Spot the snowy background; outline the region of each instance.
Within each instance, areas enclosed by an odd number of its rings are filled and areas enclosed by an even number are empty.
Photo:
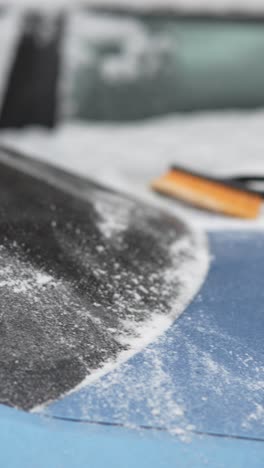
[[[67,122],[62,124],[55,130],[51,132],[38,128],[21,131],[6,131],[1,134],[2,139],[35,157],[41,158],[72,171],[92,177],[102,183],[150,200],[187,217],[189,221],[206,229],[243,227],[260,228],[264,227],[264,217],[260,217],[257,221],[241,221],[205,213],[201,211],[187,208],[175,201],[162,199],[150,191],[149,186],[152,179],[158,176],[172,164],[183,164],[192,168],[215,174],[256,173],[264,173],[264,144],[263,139],[264,123],[262,110],[246,112],[227,112],[180,115],[151,119],[136,123],[116,124]],[[127,0],[88,0],[82,3],[107,4],[117,4],[128,7],[163,7],[170,6],[193,10],[207,9],[211,11],[264,11],[264,2],[256,0],[249,1],[243,0],[210,0],[148,0],[131,2]],[[12,18],[7,16],[5,20],[1,20],[0,65],[2,72],[0,83],[0,105],[6,82],[6,78],[17,38],[16,33],[10,34],[10,23],[19,24],[19,17],[12,13]],[[45,2],[45,6],[56,10],[61,5],[72,7],[80,3],[66,0],[49,1]],[[36,0],[10,0],[8,4],[43,6]],[[20,27],[12,27],[12,31],[18,31]],[[0,4],[7,4],[1,0]]]

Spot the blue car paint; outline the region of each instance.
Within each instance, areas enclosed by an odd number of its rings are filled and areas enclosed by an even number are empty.
[[[141,432],[115,427],[109,427],[63,421],[47,420],[36,415],[27,414],[5,407],[1,407],[0,432],[1,447],[0,456],[1,467],[8,468],[131,468],[139,467],[146,468],[182,468],[201,467],[223,468],[231,466],[235,468],[263,468],[263,443],[259,442],[206,436],[192,436],[191,442],[187,443],[181,441],[165,432],[151,431],[146,430]]]

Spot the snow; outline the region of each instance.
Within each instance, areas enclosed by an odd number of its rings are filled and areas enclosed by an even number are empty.
[[[36,276],[36,281],[37,285],[45,285],[49,283],[53,280],[52,276],[45,273],[38,272]]]
[[[86,290],[88,303],[78,299],[74,285],[68,278],[46,266],[46,271],[38,268],[32,262],[17,254],[8,254],[8,248],[2,245],[0,255],[0,275],[3,281],[0,285],[1,291],[8,301],[15,295],[18,303],[15,313],[20,310],[20,304],[28,303],[28,308],[23,311],[36,325],[41,317],[45,317],[48,309],[50,322],[45,320],[48,325],[48,338],[55,330],[58,337],[59,348],[64,345],[64,353],[77,346],[75,356],[85,367],[77,386],[72,391],[76,390],[94,382],[117,367],[144,348],[164,332],[183,311],[200,287],[208,269],[208,253],[206,240],[202,234],[191,230],[149,207],[145,208],[131,199],[126,202],[117,194],[100,191],[92,186],[86,194],[93,212],[97,212],[98,216],[92,216],[96,227],[97,236],[90,235],[82,226],[81,221],[71,226],[72,231],[79,236],[76,245],[60,230],[60,218],[55,219],[55,213],[61,213],[61,206],[57,200],[57,209],[51,204],[49,213],[56,241],[64,253],[71,251],[71,256],[81,268],[83,275],[87,280]],[[77,328],[82,332],[87,326],[85,348],[80,350],[72,329]],[[94,364],[93,358],[83,361],[83,354],[85,350],[85,358],[93,356],[97,346],[106,353],[100,361]],[[106,344],[108,339],[119,344],[117,352],[113,354]],[[131,236],[137,236],[137,231],[146,247],[136,247]],[[64,334],[64,315],[73,322],[68,334]],[[46,345],[46,336],[40,352],[50,356],[50,349]],[[90,286],[93,281],[89,278],[96,279],[94,295],[90,296]],[[98,330],[98,337],[104,332],[104,340],[93,339],[94,330]],[[15,240],[14,248],[19,252],[19,243]],[[155,246],[155,250],[148,252],[148,245]],[[81,213],[82,221],[86,216],[86,209]],[[55,342],[52,353],[58,346]],[[47,402],[50,397],[40,401]],[[46,197],[42,189],[41,196]],[[40,265],[47,265],[44,260]],[[56,325],[49,328],[54,321]],[[29,161],[29,169],[33,166]],[[70,223],[65,221],[67,228]],[[88,376],[81,382],[84,375]],[[179,409],[173,413],[179,414]]]
[[[6,261],[6,257],[10,260],[8,256],[8,251],[2,244],[0,247],[0,290],[8,290],[10,294],[14,293],[23,295],[31,299],[33,304],[37,299],[37,295],[40,290],[48,284],[53,287],[57,286],[58,282],[51,276],[34,268],[22,261],[18,262],[14,265],[10,262]]]
[[[260,421],[264,426],[264,406],[260,404],[256,403],[255,404],[255,408],[253,412],[248,415],[246,424],[244,423],[246,427],[250,422],[255,421]]]
[[[149,187],[152,180],[166,171],[171,164],[178,164],[214,175],[251,174],[264,174],[264,141],[262,137],[264,130],[264,110],[245,112],[226,112],[168,116],[135,123],[117,124],[68,122],[62,124],[51,133],[43,129],[35,128],[19,131],[5,131],[1,137],[4,141],[26,153],[60,167],[88,177],[108,186],[163,207],[185,218],[196,226],[206,230],[223,229],[264,229],[264,213],[256,220],[248,221],[207,213],[200,210],[187,207],[174,200],[165,199],[152,192]],[[108,225],[110,232],[112,227]]]
[[[186,116],[174,115],[135,123],[109,124],[70,122],[63,123],[53,132],[35,128],[19,131],[2,132],[1,139],[35,158],[47,161],[62,168],[93,179],[156,205],[165,207],[173,213],[187,219],[193,225],[204,230],[223,229],[264,229],[264,215],[255,221],[242,221],[207,213],[183,206],[179,202],[163,199],[150,191],[149,186],[152,179],[163,173],[173,163],[217,175],[257,173],[264,173],[263,151],[264,111],[252,112],[207,113]],[[182,278],[189,288],[183,289],[172,309],[172,315],[166,318],[154,317],[142,327],[139,337],[125,336],[125,342],[131,347],[114,362],[107,362],[104,367],[94,372],[81,383],[78,389],[97,380],[97,394],[111,395],[112,387],[120,380],[120,375],[109,373],[123,362],[151,342],[168,328],[172,322],[184,309],[206,273],[208,261],[204,245],[196,254],[200,257],[197,272],[192,258]],[[148,356],[151,372],[150,385],[147,389],[148,395],[142,395],[143,385],[135,385],[127,364],[126,387],[135,400],[147,398],[154,422],[170,428],[171,432],[183,437],[193,429],[185,419],[184,408],[176,403],[171,388],[169,375],[163,373],[161,358],[153,348]],[[35,289],[54,284],[54,279],[44,272],[36,271],[17,277],[14,271],[7,272],[2,269],[0,287],[8,287],[14,292],[21,294],[34,294]],[[221,11],[230,9],[263,10],[262,2],[220,2],[193,1],[167,0],[162,7],[200,8]],[[126,213],[117,213],[119,223],[113,222],[113,213],[107,212],[101,200],[97,202],[96,209],[102,216],[101,231],[107,239],[121,232],[127,225]],[[234,386],[236,382],[228,369],[221,367],[205,351],[201,364],[207,371],[208,381],[217,380],[215,391],[221,392],[221,381],[227,381]],[[263,417],[263,408],[259,405],[249,414],[244,424],[249,424]],[[161,2],[152,0],[142,2],[135,0],[132,8],[160,7]],[[119,64],[109,64],[104,69],[110,78],[114,79]],[[252,391],[263,388],[263,381],[259,380],[244,383]],[[188,347],[191,370],[195,368],[195,348]],[[125,407],[119,408],[119,419],[126,424],[127,411]],[[63,1],[57,3],[49,2],[45,5],[52,8],[71,3]],[[108,372],[110,377],[103,386],[99,378]],[[166,273],[170,279],[178,273],[176,268]],[[0,81],[0,99],[6,83]],[[90,402],[86,400],[84,410],[88,415]],[[183,240],[183,245],[176,244],[175,249],[187,249]],[[1,62],[0,67],[8,71],[9,64]],[[136,72],[129,62],[128,69],[122,72]],[[97,4],[111,4],[106,0],[97,0]],[[1,29],[1,35],[10,30],[8,23],[5,29]],[[98,254],[103,252],[103,246],[97,245]],[[122,6],[131,4],[123,0]],[[2,62],[6,54],[0,54]],[[111,2],[120,5],[121,1]],[[15,40],[12,36],[10,43]]]
[[[131,276],[131,272],[116,262],[114,271],[110,278],[104,263],[95,262],[93,273],[96,277],[105,277],[104,289],[112,287],[115,292],[120,290],[119,284],[123,285],[123,291],[115,295],[115,304],[109,308],[114,313],[115,308],[126,310],[126,318],[122,319],[122,330],[111,328],[107,328],[125,348],[114,360],[107,360],[99,369],[89,369],[89,375],[76,387],[69,392],[72,393],[100,380],[105,374],[109,374],[123,363],[154,341],[168,329],[173,322],[183,311],[199,288],[207,272],[208,266],[208,254],[206,240],[202,234],[194,231],[180,239],[174,239],[169,247],[170,251],[171,264],[162,271],[163,283],[162,295],[156,285],[159,272],[153,271],[149,277],[151,287],[147,290],[139,286],[144,277],[140,275]],[[107,243],[115,242],[130,223],[128,213],[124,217],[124,212],[118,210],[108,211],[106,199],[104,204],[100,203],[99,213],[102,219],[106,217],[107,223],[98,222]],[[141,307],[143,295],[147,293],[149,297],[154,297],[157,307],[151,310],[147,309],[144,310],[145,319],[140,321],[140,328],[136,318],[137,307]],[[173,285],[170,294],[169,307],[164,314],[159,303],[159,296],[164,295],[169,285]],[[181,409],[171,398],[170,405],[171,416],[181,416]],[[156,386],[158,385],[158,377],[163,372],[156,366],[155,370]],[[37,412],[45,410],[45,405],[34,407],[33,411]],[[100,255],[104,250],[102,245],[98,244],[96,249]],[[84,262],[88,261],[82,249],[80,253]],[[131,209],[128,204],[127,207],[133,216],[133,205],[131,201]],[[100,197],[99,192],[95,199],[95,207]],[[101,304],[94,303],[94,306],[100,308]],[[111,218],[110,231],[109,227],[109,218]],[[132,300],[127,302],[127,295]],[[128,317],[132,310],[132,317]],[[81,313],[89,313],[88,310]],[[162,387],[162,379],[159,385]],[[177,293],[173,299],[176,289]]]
[[[184,380],[172,370],[183,365],[183,361],[190,382],[194,387],[194,394],[198,391],[199,396],[196,400],[195,409],[203,420],[204,414],[208,414],[212,404],[222,406],[224,414],[231,401],[236,400],[241,393],[245,404],[235,410],[234,423],[244,430],[264,421],[261,397],[264,387],[263,368],[259,354],[252,347],[245,355],[245,349],[239,340],[225,331],[210,315],[204,313],[202,295],[200,295],[200,306],[195,314],[183,317],[187,329],[176,322],[173,326],[172,331],[162,335],[151,345],[144,349],[138,359],[128,360],[114,369],[110,366],[108,374],[103,377],[100,375],[90,382],[90,387],[79,392],[77,397],[71,396],[73,404],[73,415],[68,404],[68,417],[75,416],[75,404],[83,421],[104,421],[107,416],[113,422],[130,427],[141,424],[148,427],[163,428],[185,441],[197,430],[201,430],[201,426],[195,427],[199,417],[190,418],[193,407],[189,400],[188,381]],[[193,337],[195,327],[203,339],[199,345]],[[229,426],[229,434],[235,435],[231,417],[226,416]],[[221,352],[214,352],[214,342]],[[59,414],[55,412],[51,407],[51,414]],[[48,407],[44,414],[50,414]],[[56,408],[60,415],[60,406]],[[249,365],[250,371],[245,372]],[[197,382],[197,389],[193,383]]]

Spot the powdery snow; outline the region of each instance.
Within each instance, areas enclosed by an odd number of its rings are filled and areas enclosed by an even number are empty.
[[[175,201],[161,200],[147,188],[151,179],[164,171],[171,163],[182,164],[194,169],[207,171],[217,175],[223,175],[238,171],[242,173],[253,172],[259,174],[264,171],[263,155],[264,147],[263,138],[263,111],[240,113],[213,113],[188,116],[173,116],[150,120],[144,122],[119,125],[115,124],[92,124],[70,123],[64,124],[52,133],[39,129],[30,129],[19,132],[8,132],[2,137],[13,145],[15,136],[17,147],[35,157],[96,180],[145,200],[149,200],[187,218],[192,223],[204,229],[264,229],[263,216],[257,221],[240,221],[220,216],[207,214],[182,206]],[[173,396],[183,390],[170,382],[170,375],[164,373],[162,366],[162,357],[153,346],[148,354],[150,377],[148,388],[144,390],[144,376],[137,375],[137,383],[128,359],[134,352],[143,348],[170,325],[171,320],[159,322],[158,317],[154,324],[148,324],[140,339],[131,343],[133,348],[129,353],[124,353],[117,362],[110,362],[87,378],[77,389],[93,384],[99,396],[108,401],[114,390],[120,392],[115,417],[124,425],[134,425],[129,419],[129,402],[122,396],[125,391],[135,402],[147,401],[147,407],[152,415],[150,423],[167,428],[172,433],[186,440],[194,429],[186,416],[186,408]],[[204,399],[200,404],[206,404],[206,387],[209,385],[217,395],[224,397],[222,388],[227,382],[230,390],[242,384],[249,402],[254,402],[254,395],[263,388],[263,369],[260,369],[255,356],[249,356],[251,366],[254,371],[254,378],[249,381],[239,381],[229,368],[219,364],[210,354],[205,352],[199,362],[195,358],[197,351],[187,338],[185,353],[188,359],[191,372],[195,372],[197,367],[202,368],[205,377],[204,388]],[[101,230],[108,239],[116,233],[116,229],[122,230],[126,225],[126,216],[120,213],[118,226],[112,222],[112,214],[105,211],[104,205],[98,201],[97,211],[105,216],[100,225]],[[241,427],[252,424],[261,412],[253,406],[250,414],[241,414]],[[83,401],[83,414],[88,418],[92,406],[94,416],[94,400],[85,397]],[[207,332],[219,336],[219,331],[210,323]],[[185,300],[177,305],[184,309]],[[232,348],[232,343],[228,342],[224,346]],[[241,366],[248,366],[247,362],[241,362]],[[125,369],[118,368],[122,362]],[[123,386],[119,387],[120,381],[125,382]],[[177,357],[171,356],[173,363]],[[106,373],[108,378],[101,379]],[[220,337],[225,343],[226,337]]]
[[[38,299],[36,298],[38,290],[48,285],[52,287],[57,287],[61,283],[51,276],[34,268],[26,262],[20,261],[13,265],[5,259],[9,259],[7,250],[4,246],[0,245],[0,288],[10,291],[10,294],[19,294],[24,295],[32,300],[32,305]]]
[[[179,202],[162,199],[148,189],[150,181],[163,172],[173,163],[219,175],[234,173],[264,173],[263,150],[264,111],[239,113],[214,113],[190,116],[173,116],[154,119],[138,123],[116,124],[102,124],[64,123],[55,131],[50,133],[42,129],[33,129],[6,132],[0,136],[6,142],[35,157],[96,180],[107,185],[158,205],[186,218],[192,223],[204,229],[264,229],[264,215],[257,221],[239,221],[184,207]],[[126,363],[126,389],[136,402],[146,398],[152,415],[152,422],[168,428],[171,432],[183,437],[194,429],[185,418],[185,408],[176,403],[169,375],[163,372],[161,355],[153,348],[149,351],[150,383],[146,391],[143,381],[134,382],[129,362]],[[125,336],[125,340],[132,348],[123,354],[117,362],[110,362],[87,378],[78,388],[85,386],[89,383],[96,382],[98,395],[110,396],[113,388],[120,380],[119,369],[111,373],[116,367],[148,344],[169,327],[172,322],[183,310],[206,273],[208,260],[205,249],[198,250],[200,265],[199,270],[193,277],[193,267],[187,269],[184,281],[189,284],[189,289],[183,290],[169,319],[159,317],[146,324],[138,338]],[[34,289],[52,285],[55,280],[41,271],[25,271],[26,277],[5,271],[0,271],[0,287],[7,286],[19,294],[34,294]],[[227,368],[222,367],[205,352],[201,364],[207,373],[208,382],[216,382],[215,391],[221,393],[221,381],[228,381],[231,387],[237,384]],[[103,215],[100,227],[106,238],[110,238],[126,226],[126,216],[120,212],[120,224],[113,223],[112,213],[107,213],[102,203],[98,202],[96,209]],[[262,2],[236,2],[209,2],[199,2],[199,8],[221,11],[231,9],[262,10]],[[263,417],[263,408],[258,405],[240,423],[247,425]],[[247,391],[253,392],[263,388],[263,380],[257,378],[253,381],[243,383]],[[186,342],[186,348],[191,370],[195,372],[195,350]],[[161,2],[152,0],[143,3],[135,1],[132,6],[139,8],[160,7]],[[128,407],[117,406],[119,421],[127,425]],[[168,1],[163,7],[179,7],[184,4],[180,0]],[[183,5],[186,10],[198,7],[198,3],[190,0]],[[84,412],[89,415],[89,405],[95,403],[88,399],[84,403]],[[103,383],[98,378],[107,373],[109,378]],[[58,3],[51,2],[56,7],[66,3],[62,0]],[[176,273],[176,269],[166,272],[170,276]],[[107,0],[101,1],[96,3],[111,4]],[[122,6],[129,4],[123,0]],[[98,245],[99,253],[103,247]],[[120,5],[120,0],[113,3]]]

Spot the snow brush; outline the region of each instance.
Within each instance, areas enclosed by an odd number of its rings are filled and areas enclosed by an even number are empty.
[[[152,189],[162,194],[173,197],[192,205],[211,211],[220,213],[231,216],[248,219],[255,219],[260,213],[264,192],[251,187],[253,182],[264,182],[264,176],[238,176],[223,178],[219,178],[207,175],[178,166],[172,166],[166,174],[153,181],[151,185]]]

